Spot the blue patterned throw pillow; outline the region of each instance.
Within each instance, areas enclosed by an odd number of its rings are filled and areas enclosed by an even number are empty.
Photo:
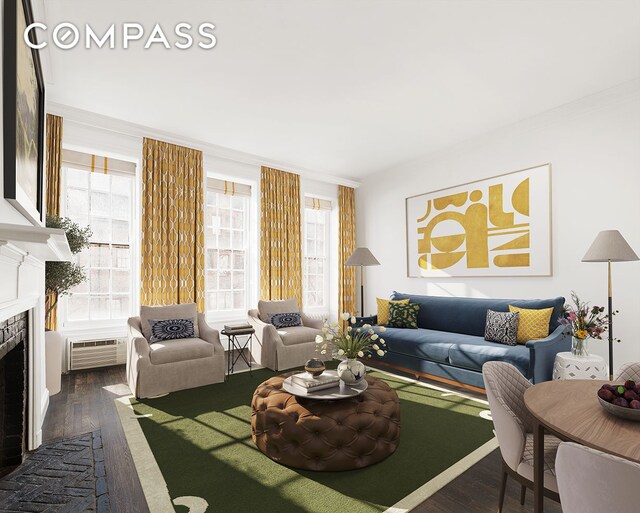
[[[302,322],[300,313],[295,312],[291,313],[285,313],[269,314],[269,322],[279,329],[284,328],[290,327],[301,326]]]
[[[194,323],[192,319],[173,319],[169,320],[149,320],[152,335],[150,340],[152,343],[157,341],[178,339],[195,337]]]

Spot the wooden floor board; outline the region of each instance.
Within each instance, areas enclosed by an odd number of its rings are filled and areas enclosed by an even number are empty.
[[[43,437],[45,441],[74,436],[101,428],[107,473],[107,482],[111,503],[111,511],[115,513],[149,513],[126,440],[114,404],[116,398],[130,393],[125,384],[125,366],[118,366],[86,371],[75,371],[63,376],[61,392],[50,398],[50,404],[43,428]],[[412,511],[412,513],[493,513],[497,510],[501,466],[500,451],[496,450],[432,496]],[[504,513],[521,513],[533,511],[532,493],[528,491],[525,506],[519,505],[520,485],[510,479],[507,489]],[[561,507],[552,501],[547,501],[544,508],[546,513],[561,513]]]

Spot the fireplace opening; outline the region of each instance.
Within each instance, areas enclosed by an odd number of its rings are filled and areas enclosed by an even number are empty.
[[[28,422],[27,415],[28,388],[28,366],[27,362],[28,342],[28,313],[24,312],[0,323],[0,477],[7,474],[22,463],[27,448],[26,439]]]

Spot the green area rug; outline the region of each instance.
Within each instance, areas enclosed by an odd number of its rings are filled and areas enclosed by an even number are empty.
[[[364,469],[342,472],[316,472],[293,469],[277,464],[258,451],[251,439],[251,397],[257,385],[277,373],[262,369],[233,375],[228,382],[175,393],[158,399],[131,400],[133,409],[172,499],[183,497],[203,498],[208,504],[208,512],[232,513],[243,512],[286,513],[304,512],[317,513],[364,513],[383,512],[394,506],[393,511],[408,511],[434,491],[432,486],[422,486],[431,481],[440,483],[435,489],[447,484],[441,473],[448,469],[449,480],[493,449],[493,425],[488,419],[486,404],[382,372],[371,371],[370,375],[384,380],[397,392],[401,402],[401,433],[399,449],[384,461]],[[186,506],[175,506],[179,513],[190,511]],[[460,459],[466,463],[466,467],[455,470]],[[139,473],[146,471],[137,464]],[[144,489],[146,480],[141,477]]]

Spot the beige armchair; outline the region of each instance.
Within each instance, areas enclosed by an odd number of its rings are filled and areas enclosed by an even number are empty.
[[[521,483],[521,505],[525,504],[526,488],[533,489],[534,468],[533,463],[533,440],[534,420],[524,404],[524,392],[532,385],[517,368],[507,362],[491,361],[482,365],[482,372],[489,405],[502,458],[502,477],[498,513],[502,513],[508,475]],[[560,440],[549,434],[544,437],[544,495],[559,502],[558,489],[554,465],[557,450]]]
[[[625,363],[619,370],[615,378],[616,381],[620,381],[633,380],[640,383],[640,362]]]
[[[330,355],[321,355],[316,352],[315,336],[322,334],[323,319],[313,319],[301,312],[295,299],[275,301],[258,301],[258,309],[249,310],[248,315],[250,324],[254,327],[256,339],[253,344],[252,357],[261,366],[278,371],[303,365],[309,359],[314,357],[326,360],[332,359]],[[268,323],[270,314],[300,312],[303,325],[280,329]]]
[[[568,442],[564,442],[559,445],[556,461],[557,478],[563,513],[638,512],[637,486],[640,481],[640,464],[584,446]]]
[[[130,389],[137,398],[147,398],[166,394],[175,391],[197,387],[224,381],[225,375],[225,353],[220,341],[218,332],[207,325],[203,314],[197,314],[195,304],[163,307],[141,307],[141,317],[128,318],[127,378]],[[194,317],[196,337],[154,342],[150,342],[150,328],[147,319],[176,319]]]

